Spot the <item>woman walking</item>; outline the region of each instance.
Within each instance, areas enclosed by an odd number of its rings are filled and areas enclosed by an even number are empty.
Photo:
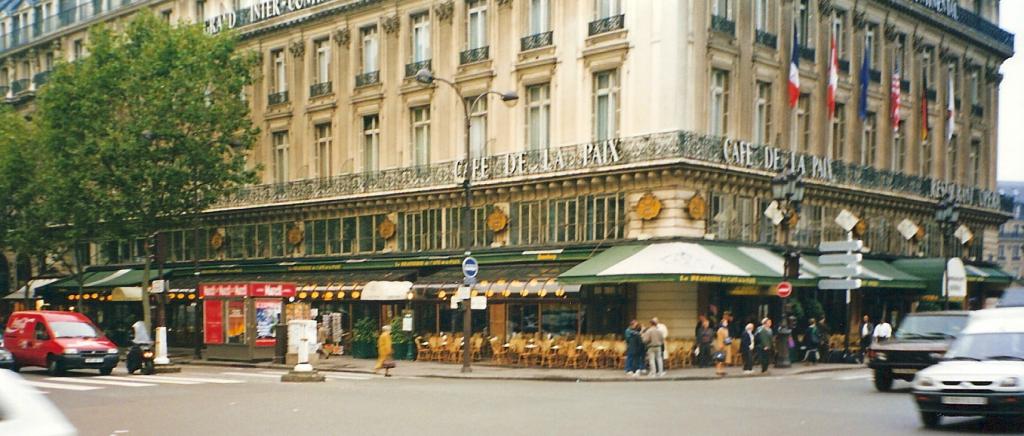
[[[385,361],[391,361],[393,352],[392,346],[391,329],[391,325],[385,325],[382,329],[381,335],[379,336],[377,344],[378,350],[378,359],[374,371],[375,373],[384,367]]]
[[[713,357],[716,375],[721,376],[725,376],[725,371],[726,347],[730,345],[732,340],[728,333],[728,320],[723,319],[722,323],[717,330],[714,342],[714,352]]]

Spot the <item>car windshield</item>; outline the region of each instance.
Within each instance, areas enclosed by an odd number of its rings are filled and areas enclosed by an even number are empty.
[[[967,320],[967,316],[931,315],[913,315],[906,317],[895,334],[897,339],[934,339],[953,338],[957,337],[966,324]]]
[[[96,331],[91,325],[80,322],[51,322],[50,327],[57,338],[75,338],[79,337],[84,338],[94,338],[98,336]]]
[[[976,360],[1024,360],[1024,333],[1016,332],[970,334],[962,336],[955,341],[945,356],[951,359]]]

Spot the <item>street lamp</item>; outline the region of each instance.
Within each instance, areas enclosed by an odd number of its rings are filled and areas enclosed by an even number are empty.
[[[465,201],[462,220],[465,253],[467,257],[471,254],[472,242],[472,204],[471,181],[474,167],[471,152],[471,124],[470,109],[476,106],[482,97],[491,94],[499,96],[502,101],[511,105],[520,98],[514,91],[502,92],[488,90],[475,97],[469,105],[462,96],[462,90],[458,85],[448,80],[436,77],[429,69],[424,68],[418,71],[415,76],[415,81],[428,86],[437,81],[446,84],[458,94],[460,103],[463,109],[465,125],[465,158],[463,184],[464,197]],[[463,360],[462,373],[471,372],[472,322],[470,299],[464,299],[461,303],[463,314]],[[467,279],[466,286],[472,286],[471,280]]]
[[[799,266],[801,253],[790,245],[790,225],[793,219],[798,217],[805,192],[805,187],[801,174],[787,171],[772,178],[771,183],[772,196],[777,204],[782,217],[780,224],[780,229],[783,235],[783,244],[785,248],[784,259],[784,279],[799,279]],[[788,345],[793,326],[789,322],[787,314],[787,305],[783,302],[782,309],[782,314],[778,330],[778,336],[782,345],[779,349],[784,350],[778,357],[776,367],[785,368],[791,366]]]
[[[959,219],[959,204],[953,199],[952,195],[948,194],[936,205],[935,216],[935,220],[939,225],[942,236],[941,248],[942,254],[944,259],[952,256],[953,248],[949,243],[952,239],[952,234],[958,223]],[[947,294],[944,298],[944,309],[949,310],[949,299]]]

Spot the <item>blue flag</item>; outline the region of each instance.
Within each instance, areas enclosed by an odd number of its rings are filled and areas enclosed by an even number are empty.
[[[863,51],[863,56],[860,73],[860,84],[859,107],[859,115],[862,120],[866,120],[868,111],[867,102],[868,86],[870,79],[869,75],[870,67],[870,60],[868,48],[866,41]]]

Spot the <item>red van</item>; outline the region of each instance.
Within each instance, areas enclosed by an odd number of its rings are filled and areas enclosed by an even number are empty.
[[[97,368],[102,375],[109,375],[118,363],[119,359],[117,347],[100,332],[98,328],[84,315],[74,312],[48,311],[25,311],[13,313],[9,319],[3,335],[6,348],[14,355],[16,371],[19,367],[34,366],[45,367],[51,375],[58,375],[69,369]]]

